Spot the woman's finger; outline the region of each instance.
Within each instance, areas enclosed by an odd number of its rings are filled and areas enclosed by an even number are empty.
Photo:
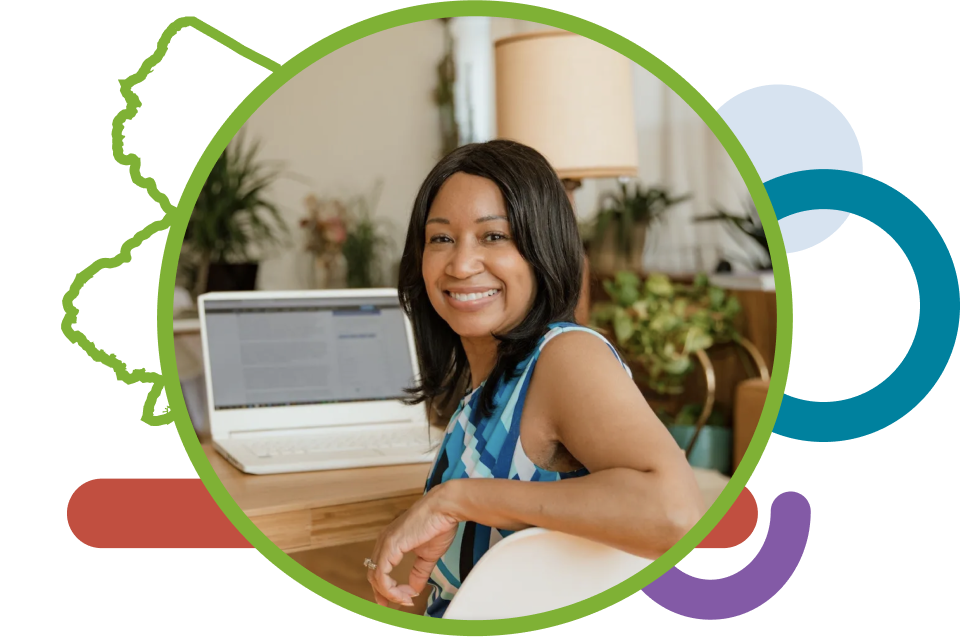
[[[374,588],[374,595],[376,603],[382,606],[389,607],[389,603],[387,599],[381,595]]]
[[[383,546],[383,550],[379,556],[379,562],[377,562],[377,568],[374,572],[374,580],[376,584],[376,589],[388,599],[397,603],[408,606],[412,605],[412,596],[410,591],[406,591],[399,588],[397,583],[390,575],[394,567],[398,565],[403,558],[403,554],[392,542],[386,541]]]
[[[381,552],[374,554],[373,560],[377,568],[367,571],[367,579],[376,593],[380,595],[390,602],[407,605],[412,604],[412,600],[407,592],[402,591],[397,588],[397,583],[389,574],[395,564],[399,563],[399,559],[393,557],[393,553]],[[399,558],[402,559],[402,553]]]
[[[431,561],[418,556],[412,567],[409,577],[409,585],[416,595],[424,589],[433,570],[436,564],[436,560]]]
[[[382,579],[383,569],[388,563],[383,555],[384,539],[391,533],[391,528],[387,527],[379,536],[370,559],[376,568],[367,570],[366,576],[375,594],[381,596],[386,601],[401,602],[400,598],[395,599],[388,593],[391,586],[392,578]],[[386,568],[389,573],[390,568]]]
[[[411,599],[418,596],[420,593],[407,584],[401,584],[396,587],[404,596]]]
[[[403,590],[393,578],[385,574],[381,573],[374,576],[375,585],[375,589],[390,601],[407,606],[412,605],[412,596],[408,586]]]

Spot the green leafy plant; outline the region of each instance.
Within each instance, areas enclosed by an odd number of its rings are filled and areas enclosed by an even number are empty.
[[[768,242],[761,223],[760,218],[752,199],[747,199],[744,206],[746,210],[745,214],[732,214],[718,205],[713,213],[698,216],[694,218],[694,222],[722,222],[735,241],[743,246],[749,255],[751,245],[759,249],[761,256],[754,258],[748,258],[747,266],[755,270],[763,270],[770,269],[772,262]],[[740,260],[737,256],[727,254],[726,259]]]
[[[612,242],[615,254],[628,263],[633,262],[635,254],[642,254],[646,228],[660,220],[666,211],[673,206],[689,199],[691,195],[674,196],[662,188],[653,187],[646,189],[638,182],[633,183],[632,190],[628,182],[621,182],[619,193],[606,193],[601,197],[597,216],[587,234],[590,235],[591,257],[596,260],[608,244]]]
[[[697,351],[707,349],[715,343],[740,339],[733,322],[742,309],[737,299],[720,288],[710,285],[706,275],[699,274],[692,284],[679,284],[660,274],[652,274],[643,281],[633,272],[621,271],[611,280],[604,281],[604,287],[611,298],[610,302],[597,304],[592,317],[594,324],[611,330],[620,348],[647,373],[645,380],[652,390],[664,394],[682,393],[686,377],[693,369],[693,357]]]
[[[347,265],[347,285],[351,288],[367,288],[379,286],[382,280],[382,256],[391,242],[378,221],[372,216],[382,189],[382,184],[378,183],[369,197],[357,197],[348,204],[347,223],[347,236],[341,247],[342,252]]]
[[[281,168],[277,163],[258,160],[260,143],[256,142],[246,145],[242,135],[230,143],[215,163],[199,194],[185,232],[184,243],[193,255],[192,272],[194,295],[206,291],[210,263],[242,262],[251,260],[251,248],[278,243],[287,229],[278,208],[268,196],[268,189],[281,175]]]

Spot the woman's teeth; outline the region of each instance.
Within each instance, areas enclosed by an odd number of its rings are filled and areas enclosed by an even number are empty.
[[[454,299],[462,302],[465,301],[472,301],[491,296],[500,292],[498,289],[493,289],[483,293],[477,293],[463,294],[452,292],[448,292]]]

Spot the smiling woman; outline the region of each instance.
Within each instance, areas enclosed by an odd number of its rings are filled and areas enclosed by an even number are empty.
[[[463,146],[446,156],[428,175],[415,200],[400,268],[400,299],[412,322],[421,365],[420,385],[410,389],[411,401],[443,405],[459,399],[422,498],[382,532],[366,565],[377,603],[407,605],[430,584],[427,615],[440,618],[477,561],[502,537],[531,525],[578,535],[651,559],[659,557],[686,533],[703,513],[703,502],[692,472],[679,448],[650,409],[614,348],[597,333],[573,322],[582,282],[583,255],[575,217],[561,181],[543,156],[527,146],[504,140]],[[389,574],[408,552],[416,557],[408,583],[399,583]]]
[[[426,234],[423,261],[423,277],[431,304],[454,331],[463,338],[480,337],[482,342],[492,333],[507,331],[514,324],[519,324],[532,305],[535,283],[532,267],[524,261],[512,240],[505,202],[496,184],[488,179],[458,172],[444,183],[432,205],[426,224]]]

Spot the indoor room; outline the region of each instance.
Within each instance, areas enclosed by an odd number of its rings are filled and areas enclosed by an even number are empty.
[[[645,68],[585,38],[533,23],[479,16],[417,22],[376,33],[328,54],[277,90],[249,119],[210,172],[186,230],[174,298],[174,335],[180,383],[190,418],[214,469],[233,498],[264,534],[305,568],[353,595],[376,602],[364,563],[384,529],[419,500],[430,476],[432,460],[313,470],[240,471],[236,461],[213,444],[225,416],[249,433],[260,406],[299,413],[340,401],[344,413],[371,398],[359,390],[355,402],[310,393],[276,370],[246,369],[252,347],[219,364],[210,349],[235,347],[222,336],[227,330],[201,321],[200,300],[210,293],[205,321],[240,307],[258,321],[271,311],[247,291],[298,300],[314,290],[336,290],[351,305],[332,310],[339,341],[350,337],[350,354],[341,352],[334,380],[344,392],[374,382],[363,360],[380,357],[359,340],[369,331],[381,330],[371,313],[400,316],[400,304],[376,290],[396,290],[417,193],[436,164],[459,148],[496,139],[514,139],[542,153],[556,172],[571,203],[585,261],[575,322],[604,336],[629,370],[634,384],[691,468],[707,508],[717,497],[741,461],[756,429],[769,387],[776,338],[776,294],[769,248],[755,207],[733,160],[709,127],[683,99]],[[403,407],[424,412],[433,450],[461,412],[455,401]],[[378,381],[393,387],[408,354],[416,362],[417,350],[401,329],[394,338],[396,359],[377,367]],[[259,331],[257,361],[278,359],[277,346]],[[392,575],[404,581],[415,563],[408,554]],[[399,610],[424,614],[427,595]],[[307,357],[308,339],[285,346]],[[400,401],[401,392],[376,394],[377,399]],[[225,392],[238,391],[236,401],[219,402]]]

